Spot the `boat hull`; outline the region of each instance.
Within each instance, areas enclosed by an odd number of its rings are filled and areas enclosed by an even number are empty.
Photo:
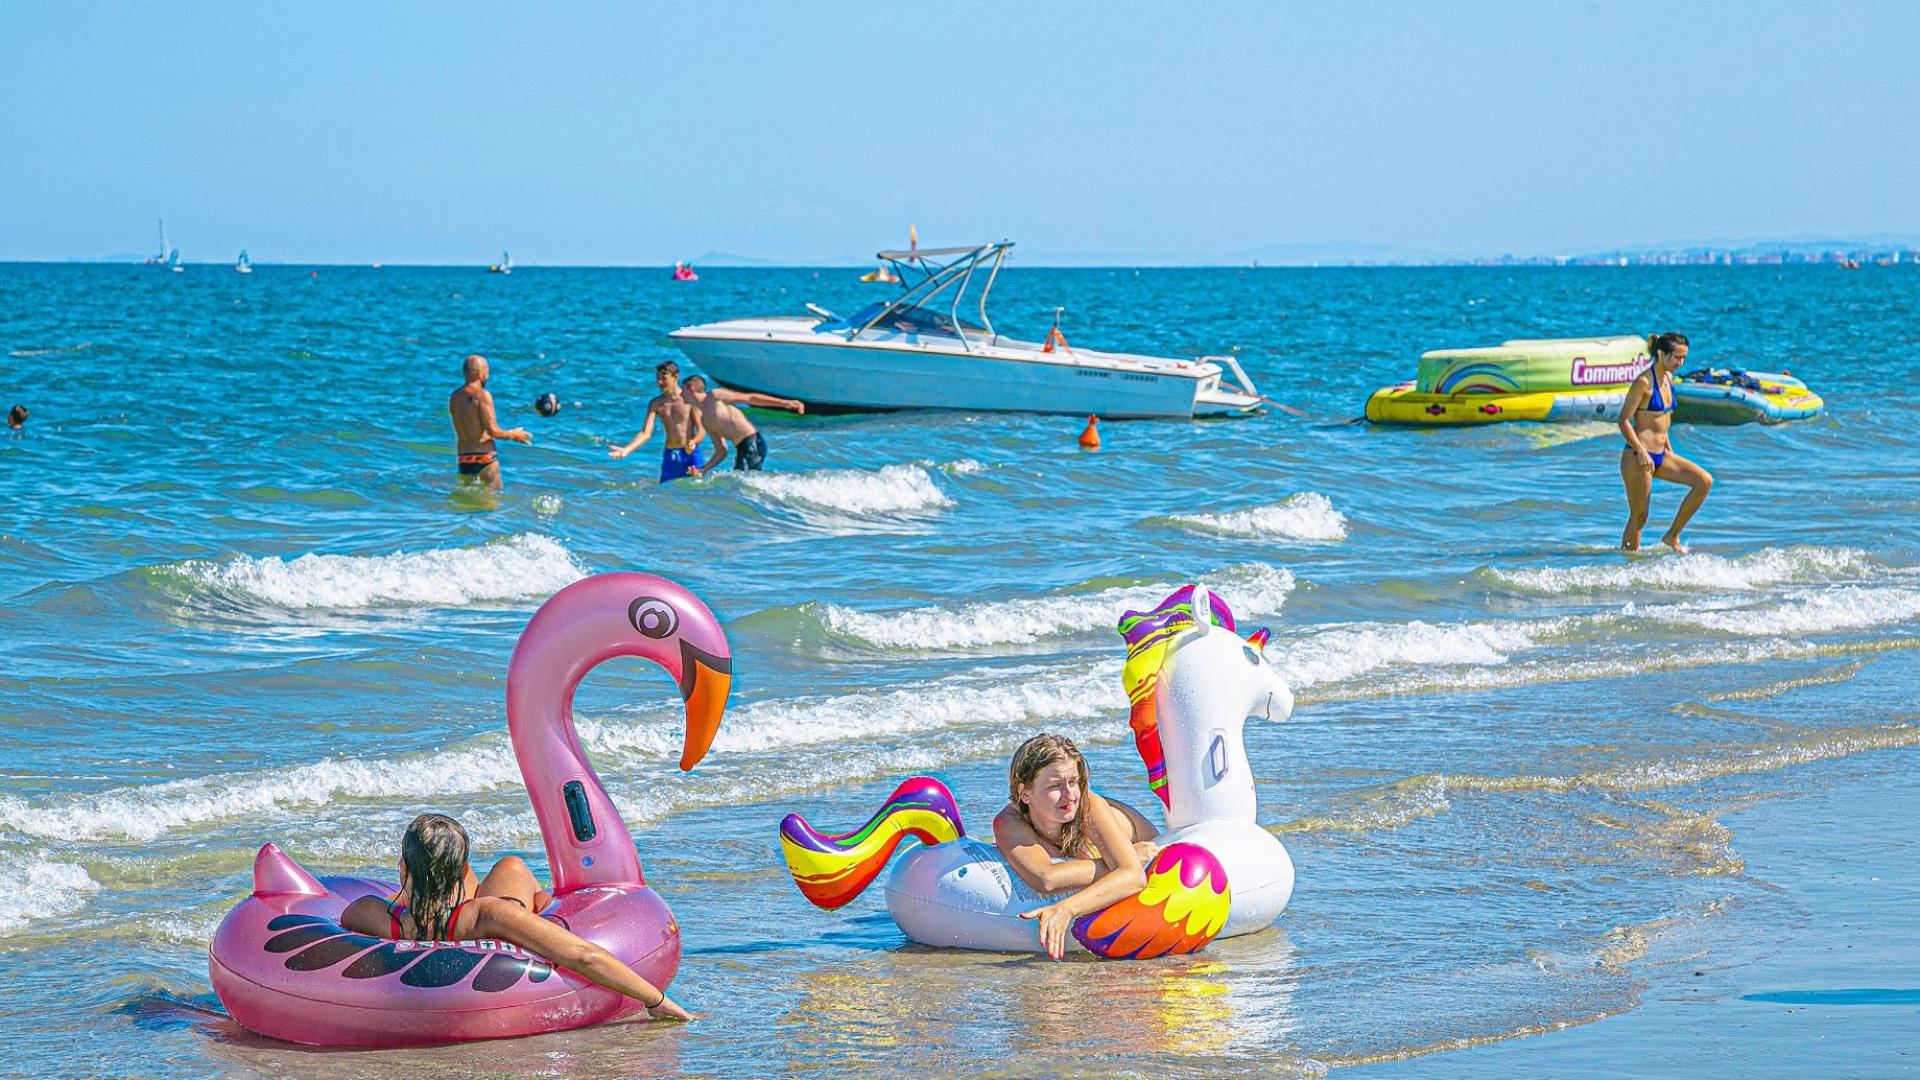
[[[682,335],[672,337],[683,353],[712,378],[729,387],[793,398],[846,411],[925,409],[1026,412],[1121,418],[1160,418],[1244,412],[1258,403],[1256,398],[1219,393],[1219,375],[1202,375],[1198,363],[1193,374],[1122,371],[1053,357],[1023,358],[1006,349],[970,355],[910,344],[850,342],[832,336],[818,343],[770,337],[763,340]]]

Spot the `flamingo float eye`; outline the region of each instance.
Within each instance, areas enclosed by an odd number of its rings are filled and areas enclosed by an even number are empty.
[[[658,598],[644,597],[634,601],[629,607],[629,619],[639,633],[652,639],[664,639],[674,634],[678,625],[678,616],[674,608]]]

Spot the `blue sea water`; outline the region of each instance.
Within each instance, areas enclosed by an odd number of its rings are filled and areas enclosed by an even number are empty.
[[[996,326],[1037,340],[1061,303],[1075,344],[1179,356],[1231,351],[1269,395],[1309,415],[1102,425],[1103,451],[1082,453],[1073,418],[921,413],[819,417],[755,414],[771,445],[767,474],[656,486],[651,451],[612,463],[604,447],[635,432],[671,328],[728,316],[856,307],[876,292],[847,270],[710,270],[686,285],[657,270],[214,268],[0,265],[0,404],[32,409],[25,432],[0,435],[0,869],[0,952],[11,964],[0,1016],[21,1074],[327,1076],[826,1072],[1262,1076],[1438,1064],[1470,1046],[1551,1044],[1554,1032],[1648,1009],[1692,970],[1745,971],[1827,913],[1781,883],[1821,857],[1747,865],[1739,823],[1753,806],[1847,795],[1850,839],[1909,832],[1920,676],[1919,275],[1910,268],[1007,270],[996,289]],[[690,1027],[631,1024],[477,1047],[326,1055],[251,1038],[226,1019],[206,980],[206,944],[267,839],[324,873],[388,868],[405,821],[426,807],[460,816],[482,851],[545,858],[503,726],[505,660],[533,608],[572,579],[635,568],[682,580],[715,608],[733,641],[736,697],[708,761],[679,774],[673,686],[656,668],[613,662],[588,679],[578,704],[583,737],[686,935],[676,995],[708,1016]],[[1008,750],[1041,729],[1080,739],[1099,789],[1150,806],[1126,729],[1115,617],[1197,578],[1274,635],[1267,651],[1299,697],[1292,721],[1247,728],[1263,814],[1293,852],[1300,884],[1276,928],[1181,959],[1112,966],[909,948],[874,895],[831,915],[803,903],[774,858],[774,828],[787,811],[851,828],[906,774],[943,771],[973,824],[999,807]],[[1792,371],[1828,398],[1825,416],[1793,425],[1677,428],[1676,446],[1719,478],[1682,555],[1615,552],[1624,511],[1612,425],[1510,425],[1418,432],[1352,424],[1369,389],[1406,378],[1426,348],[1654,329],[1688,332],[1695,362]],[[501,495],[456,486],[445,403],[467,352],[487,354],[504,423],[533,431],[533,447],[504,446]],[[1745,986],[1724,977],[1727,999],[1893,986],[1885,981]],[[1660,487],[1650,540],[1679,500]],[[565,408],[541,419],[530,402],[551,390]]]

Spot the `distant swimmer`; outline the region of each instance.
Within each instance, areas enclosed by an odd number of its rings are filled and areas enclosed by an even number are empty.
[[[679,370],[676,362],[668,361],[656,366],[656,383],[661,392],[649,402],[643,427],[626,445],[609,447],[609,457],[621,460],[651,438],[657,418],[663,424],[666,445],[662,455],[660,482],[665,483],[687,475],[697,477],[702,473],[698,457],[703,431],[699,412],[683,398],[679,382]]]
[[[1648,518],[1652,479],[1656,477],[1690,488],[1661,542],[1683,555],[1688,550],[1680,541],[1681,532],[1708,497],[1714,478],[1703,468],[1679,455],[1672,447],[1670,430],[1675,403],[1673,376],[1684,361],[1689,349],[1687,337],[1675,332],[1649,337],[1648,348],[1654,363],[1630,385],[1618,423],[1626,443],[1619,465],[1629,505],[1629,516],[1621,543],[1622,550],[1639,551],[1642,530]]]
[[[11,407],[7,419],[9,428],[15,430],[22,430],[30,412],[22,405],[16,404]]]
[[[715,450],[703,467],[710,472],[725,462],[730,452],[735,454],[735,470],[740,471],[760,471],[763,467],[767,452],[765,439],[735,404],[786,409],[804,416],[805,404],[798,400],[719,387],[709,390],[704,376],[695,375],[686,380],[683,396],[697,411]]]
[[[486,387],[490,366],[485,358],[476,354],[466,357],[463,369],[466,382],[449,397],[448,408],[457,436],[457,469],[462,478],[474,478],[480,483],[496,489],[501,486],[501,474],[495,444],[495,439],[504,439],[530,445],[533,437],[523,429],[503,430],[497,423],[494,401]]]

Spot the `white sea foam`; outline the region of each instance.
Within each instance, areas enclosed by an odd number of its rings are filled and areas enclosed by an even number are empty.
[[[1248,538],[1318,541],[1336,541],[1345,539],[1348,533],[1346,517],[1335,509],[1328,498],[1316,492],[1298,493],[1279,503],[1233,511],[1172,516],[1172,521],[1193,531]]]
[[[1536,647],[1540,639],[1567,627],[1569,619],[1548,620],[1437,624],[1416,621],[1399,624],[1362,624],[1321,630],[1286,646],[1285,658],[1278,667],[1295,689],[1337,682],[1388,667],[1498,666],[1506,663],[1512,653]]]
[[[1553,594],[1628,589],[1710,589],[1746,591],[1783,583],[1830,580],[1862,573],[1874,565],[1864,552],[1848,548],[1800,547],[1784,549],[1771,547],[1731,559],[1699,552],[1682,555],[1666,555],[1635,561],[1568,567],[1488,571],[1497,581],[1529,591]]]
[[[325,806],[337,802],[402,797],[432,797],[470,793],[521,782],[518,767],[504,734],[489,734],[464,744],[428,753],[412,752],[389,757],[329,758],[293,767],[218,774],[146,785],[135,785],[36,806],[16,796],[0,796],[0,827],[46,839],[103,840],[149,840],[203,824],[240,817],[262,817],[279,810]]]
[[[1741,636],[1819,634],[1894,624],[1920,619],[1920,590],[1908,588],[1885,588],[1846,586],[1796,596],[1778,604],[1738,608],[1672,605],[1638,609],[1638,613],[1671,623],[1698,626]]]
[[[947,606],[929,606],[874,612],[827,604],[821,611],[826,625],[833,631],[884,649],[932,649],[973,648],[1034,642],[1050,636],[1112,628],[1122,611],[1152,607],[1182,583],[1170,581],[1148,585]],[[1289,570],[1265,564],[1247,564],[1225,568],[1201,578],[1244,617],[1277,613],[1296,583]]]
[[[890,514],[934,511],[952,505],[952,500],[939,489],[925,467],[915,464],[894,464],[875,470],[822,470],[787,473],[752,472],[740,474],[740,482],[754,498],[804,510],[822,510],[863,517],[880,517]]]
[[[172,568],[179,575],[199,585],[285,608],[351,609],[384,606],[460,606],[477,602],[512,600],[549,595],[589,573],[560,542],[540,534],[519,534],[479,546],[366,556],[308,554],[289,560],[276,557],[244,557],[229,561],[189,561]]]
[[[8,882],[8,888],[0,891],[0,934],[9,933],[48,915],[74,910],[86,903],[86,895],[99,891],[100,885],[78,863],[58,861],[37,853],[20,852],[0,855],[0,879]]]
[[[44,840],[109,842],[147,841],[239,820],[257,822],[298,810],[306,818],[314,808],[395,800],[453,801],[521,784],[519,767],[504,733],[492,732],[439,750],[347,759],[328,758],[292,767],[217,774],[38,802],[0,794],[0,829]],[[986,670],[894,688],[746,703],[731,710],[714,743],[714,761],[724,773],[735,758],[835,743],[857,756],[907,734],[917,743],[932,734],[948,737],[1100,716],[1125,709],[1116,655],[1109,665],[1078,664]],[[579,733],[601,772],[609,778],[636,766],[663,768],[680,754],[682,731],[677,709],[651,707],[617,718],[579,719]],[[686,795],[644,790],[622,808],[643,817],[682,804]],[[795,767],[783,754],[765,767],[777,772]]]

